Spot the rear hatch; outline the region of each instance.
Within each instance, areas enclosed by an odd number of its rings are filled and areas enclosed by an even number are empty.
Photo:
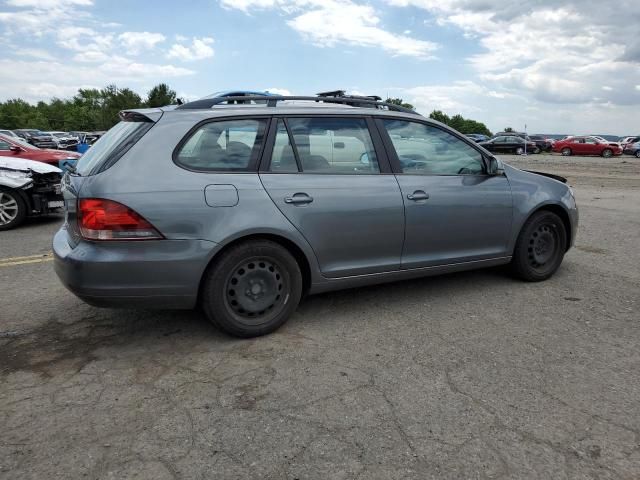
[[[78,225],[78,200],[81,196],[83,185],[91,178],[95,177],[112,166],[122,158],[153,126],[162,117],[163,111],[159,109],[143,109],[139,110],[129,110],[120,112],[121,121],[113,127],[96,142],[87,151],[78,161],[76,165],[68,169],[62,180],[62,189],[65,205],[65,225],[69,233],[71,243],[74,247],[81,238]]]

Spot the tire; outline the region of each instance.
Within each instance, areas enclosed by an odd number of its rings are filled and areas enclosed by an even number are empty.
[[[603,158],[610,158],[613,156],[613,152],[612,150],[607,148],[608,149],[604,149],[601,154]]]
[[[517,147],[515,151],[516,154],[518,155],[522,155],[524,153],[524,149],[521,147]]]
[[[202,307],[208,320],[221,330],[233,336],[244,338],[260,336],[273,332],[286,322],[296,309],[302,294],[302,277],[299,265],[289,251],[277,243],[266,240],[259,240],[242,243],[232,247],[208,269],[205,274],[201,296]]]
[[[21,224],[27,216],[27,207],[22,197],[14,190],[4,187],[0,187],[0,231],[7,230],[14,228]]]
[[[535,213],[526,221],[522,228],[517,240],[512,261],[512,268],[515,275],[520,279],[531,282],[543,281],[549,278],[554,274],[561,264],[566,250],[567,240],[567,233],[561,219],[554,213],[542,210]]]
[[[534,151],[532,152],[535,154],[540,154],[542,150],[541,151],[540,147],[535,147]]]
[[[572,152],[570,148],[566,147],[561,150],[561,154],[564,156],[571,156],[572,154]]]
[[[635,157],[638,158],[640,158],[640,150],[637,150],[635,153]]]

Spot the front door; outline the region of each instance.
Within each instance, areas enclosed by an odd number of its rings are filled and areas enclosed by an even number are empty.
[[[330,277],[339,277],[383,272],[399,269],[404,233],[404,208],[399,186],[388,166],[381,168],[381,160],[374,149],[366,118],[291,117],[285,120],[279,118],[269,167],[261,175],[262,183],[274,203],[287,218],[302,234],[313,248],[323,275]]]
[[[419,122],[391,119],[378,121],[379,128],[388,134],[388,146],[393,150],[390,155],[395,167],[405,206],[406,229],[402,257],[402,269],[450,264],[503,257],[508,255],[507,249],[512,223],[512,201],[510,185],[506,176],[487,175],[482,154],[468,143],[443,129]]]

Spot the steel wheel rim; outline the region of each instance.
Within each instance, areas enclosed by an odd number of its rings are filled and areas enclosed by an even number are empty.
[[[288,276],[283,274],[283,270],[277,261],[269,257],[260,257],[241,261],[229,274],[225,286],[225,302],[228,309],[240,322],[251,325],[261,324],[278,313],[288,300],[289,294],[289,287]]]
[[[520,155],[523,154],[524,150],[520,147],[519,146],[516,150],[516,154]]]
[[[563,149],[562,151],[562,155],[566,156],[570,155],[571,151],[568,149]]]
[[[18,214],[18,205],[16,199],[12,196],[4,192],[0,192],[0,225],[6,225],[10,223],[16,219]]]
[[[603,152],[603,156],[606,158],[608,158],[612,156],[612,151],[608,149],[607,149]]]
[[[538,272],[543,272],[553,267],[554,260],[557,256],[558,248],[560,241],[558,232],[554,225],[545,223],[538,226],[530,236],[528,248],[528,261],[530,266]]]

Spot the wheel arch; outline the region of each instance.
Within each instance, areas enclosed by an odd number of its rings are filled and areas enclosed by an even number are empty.
[[[567,238],[567,242],[565,251],[569,250],[573,240],[572,235],[572,226],[569,214],[566,208],[559,204],[553,203],[540,205],[531,212],[522,224],[520,228],[520,232],[526,223],[532,216],[541,211],[548,211],[554,213],[562,220],[565,230]]]
[[[222,246],[210,259],[201,276],[198,289],[198,305],[200,302],[202,290],[206,275],[215,263],[219,259],[230,249],[239,244],[252,241],[261,240],[268,240],[278,244],[285,248],[295,259],[300,269],[303,283],[302,289],[303,295],[309,291],[312,281],[311,264],[307,256],[302,249],[292,240],[282,235],[264,232],[258,233],[250,233],[234,238]]]

